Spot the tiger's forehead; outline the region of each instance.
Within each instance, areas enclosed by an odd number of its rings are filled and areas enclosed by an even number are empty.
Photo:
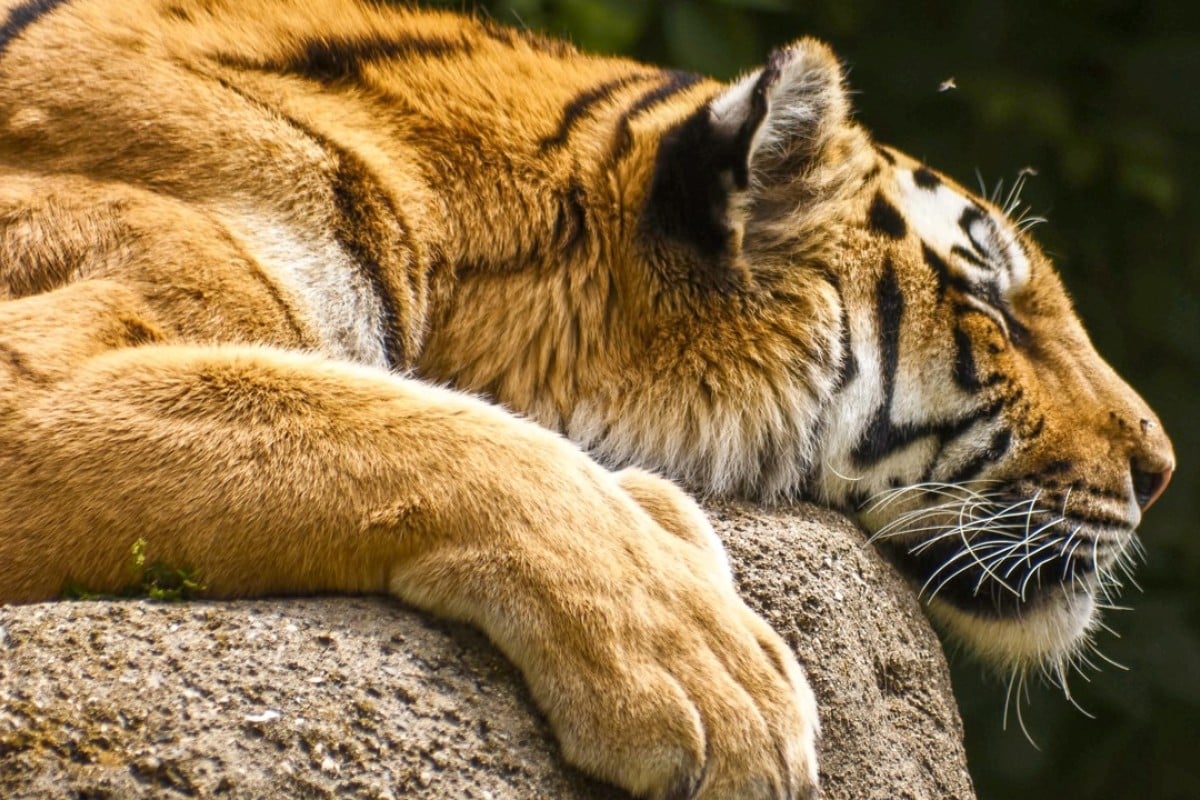
[[[896,166],[894,170],[895,197],[910,227],[928,250],[933,252],[955,275],[958,281],[970,286],[987,287],[984,294],[1004,297],[1028,283],[1030,276],[1030,260],[1011,222],[992,207],[949,183],[931,170],[922,166]]]

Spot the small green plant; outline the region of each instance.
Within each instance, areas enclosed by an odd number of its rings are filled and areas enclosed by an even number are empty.
[[[168,602],[189,600],[197,597],[206,589],[197,570],[189,567],[175,567],[161,561],[152,561],[148,563],[146,555],[147,543],[144,538],[138,538],[131,547],[130,583],[113,594],[95,591],[70,578],[65,582],[62,592],[63,598],[74,600],[88,600],[110,598],[127,598],[146,597],[157,601]]]

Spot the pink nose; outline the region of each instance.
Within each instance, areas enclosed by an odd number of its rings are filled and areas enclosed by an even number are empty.
[[[1149,509],[1162,495],[1170,481],[1174,471],[1172,466],[1157,472],[1143,471],[1133,466],[1132,473],[1135,496],[1139,505],[1143,512]]]

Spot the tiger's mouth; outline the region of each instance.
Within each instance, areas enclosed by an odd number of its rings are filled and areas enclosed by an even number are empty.
[[[1084,500],[1071,504],[1069,496],[1025,486],[990,487],[931,484],[889,492],[867,505],[862,514],[875,544],[916,587],[937,621],[983,656],[1003,664],[1044,664],[1070,656],[1099,624],[1098,612],[1112,607],[1126,583],[1133,582],[1132,567],[1142,550],[1133,530],[1139,520],[1135,506],[1121,507],[1111,498],[1101,506]]]

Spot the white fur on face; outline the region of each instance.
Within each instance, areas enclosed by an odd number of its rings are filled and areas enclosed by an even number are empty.
[[[987,661],[1004,669],[1041,669],[1049,673],[1064,669],[1100,626],[1095,600],[1090,594],[1063,592],[1041,606],[1030,609],[1017,619],[993,619],[961,611],[948,604],[936,600],[928,604],[932,615],[954,638],[965,644]]]
[[[919,237],[954,270],[970,284],[984,286],[990,284],[996,288],[998,296],[1006,297],[1029,280],[1030,264],[1008,221],[998,217],[979,204],[940,182],[930,187],[919,185],[912,170],[898,169],[895,174],[899,201],[908,223]]]
[[[1030,261],[1009,220],[930,173],[920,175],[913,169],[897,168],[884,196],[899,207],[910,239],[916,239],[943,263],[947,276],[961,292],[962,300],[991,317],[1006,332],[1009,317],[1004,310],[1010,296],[1029,281]],[[884,400],[879,323],[874,314],[849,311],[850,337],[858,368],[856,379],[843,389],[822,433],[821,460],[817,492],[825,502],[841,503],[848,497],[872,496],[892,485],[919,482],[937,453],[937,442],[931,437],[919,438],[885,456],[865,470],[856,465],[851,455]],[[894,389],[887,412],[891,424],[920,426],[935,421],[955,419],[969,410],[952,384],[948,366],[914,363],[912,354],[901,352],[898,367],[891,377]],[[942,459],[948,470],[988,446],[997,425],[982,423],[962,432]]]

